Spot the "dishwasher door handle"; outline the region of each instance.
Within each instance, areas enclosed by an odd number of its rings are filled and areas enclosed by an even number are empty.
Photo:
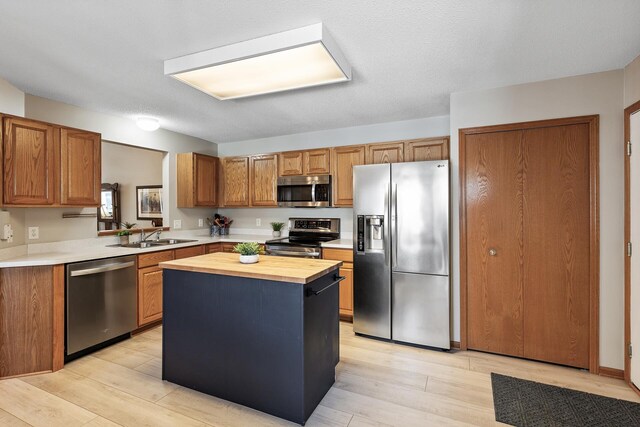
[[[131,267],[135,265],[135,261],[128,261],[130,262],[109,264],[104,266],[73,271],[70,272],[70,276],[73,277],[91,275],[106,272],[119,270]]]

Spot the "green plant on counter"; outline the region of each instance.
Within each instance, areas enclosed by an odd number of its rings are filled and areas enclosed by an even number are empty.
[[[271,222],[270,224],[271,226],[273,231],[281,231],[284,227],[285,223],[281,222]]]
[[[132,234],[130,230],[137,225],[134,223],[124,222],[120,224],[124,229],[125,230],[120,230],[117,234],[117,236],[127,236]]]
[[[233,247],[233,251],[242,255],[258,255],[261,251],[261,247],[259,243],[255,242],[242,242]]]

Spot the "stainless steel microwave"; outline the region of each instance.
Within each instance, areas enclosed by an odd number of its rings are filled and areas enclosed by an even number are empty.
[[[317,176],[291,176],[278,178],[277,185],[277,194],[278,206],[285,207],[326,207],[331,206],[331,175],[319,175]]]

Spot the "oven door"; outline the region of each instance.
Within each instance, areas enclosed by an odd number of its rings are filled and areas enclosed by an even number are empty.
[[[320,259],[322,256],[322,252],[320,247],[315,248],[309,247],[305,247],[282,245],[278,245],[276,244],[272,245],[266,244],[266,250],[267,254],[275,256],[297,257],[302,258],[311,258]]]
[[[331,177],[327,175],[319,176],[302,176],[282,177],[278,178],[277,189],[278,206],[285,207],[326,207],[331,206]]]

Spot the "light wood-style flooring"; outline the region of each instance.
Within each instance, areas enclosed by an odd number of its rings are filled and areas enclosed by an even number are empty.
[[[540,363],[475,352],[441,352],[388,343],[355,336],[350,323],[341,323],[341,361],[337,368],[337,380],[308,421],[306,426],[340,426],[345,427],[404,426],[495,425],[490,378],[491,371],[613,397],[636,401],[640,400],[622,381],[592,375],[586,372]],[[161,347],[162,331],[159,327],[68,364],[60,372],[0,381],[0,426],[7,426],[176,426],[293,426],[293,424],[257,411],[190,390],[161,380]]]

